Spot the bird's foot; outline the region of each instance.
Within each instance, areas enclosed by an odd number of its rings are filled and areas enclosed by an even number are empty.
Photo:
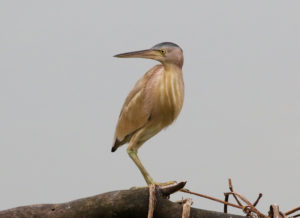
[[[152,183],[153,184],[156,186],[166,186],[171,185],[177,183],[176,181],[172,181],[160,183],[159,182],[151,181],[153,182],[147,185],[149,186],[135,186],[130,188],[130,190],[133,190],[145,188],[149,187]]]
[[[166,186],[171,185],[177,183],[176,181],[168,181],[170,182],[157,183],[159,182],[154,182],[151,184],[155,184],[157,186]]]

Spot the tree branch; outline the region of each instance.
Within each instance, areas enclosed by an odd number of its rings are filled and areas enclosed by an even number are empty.
[[[101,217],[106,218],[136,218],[147,217],[149,201],[149,188],[140,188],[136,189],[115,191],[102,194],[65,203],[57,204],[45,204],[25,206],[2,211],[0,211],[0,217],[3,218],[39,218],[37,217],[46,218],[97,218]],[[153,218],[182,218],[183,205],[169,201],[164,194],[157,193],[156,196],[156,204]],[[216,218],[220,217],[224,218],[228,217],[235,218],[242,218],[242,216],[233,215],[199,209],[191,208],[190,213],[190,217],[197,218],[205,217],[206,218]],[[178,187],[182,187],[179,184]],[[178,189],[173,191],[178,191]]]

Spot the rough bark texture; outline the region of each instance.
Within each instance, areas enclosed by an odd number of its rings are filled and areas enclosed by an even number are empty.
[[[0,218],[58,218],[140,218],[147,217],[149,198],[149,192],[148,188],[140,188],[142,189],[115,191],[106,193],[61,204],[48,204],[34,205],[19,207],[3,211],[0,211]],[[157,193],[157,200],[154,212],[154,218],[181,218],[182,214],[183,206],[177,203],[172,202],[163,197],[161,193]],[[199,209],[191,208],[190,215],[191,218],[216,218],[223,217],[240,218],[244,216],[233,215]]]

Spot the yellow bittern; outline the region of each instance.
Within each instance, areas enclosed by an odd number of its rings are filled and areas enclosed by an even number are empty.
[[[184,84],[182,72],[183,61],[184,61],[182,49],[176,44],[169,42],[164,42],[154,46],[151,49],[125,53],[116,55],[113,57],[124,58],[144,58],[157,60],[161,63],[155,66],[146,73],[135,85],[127,97],[121,111],[116,128],[112,150],[113,153],[117,148],[126,143],[130,143],[127,149],[128,154],[137,166],[148,184],[159,184],[154,181],[142,164],[137,155],[137,152],[141,145],[164,128],[171,124],[175,120],[179,114],[183,105],[184,95]]]

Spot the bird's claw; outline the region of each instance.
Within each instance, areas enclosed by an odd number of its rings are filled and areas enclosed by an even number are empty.
[[[156,186],[165,186],[172,185],[178,182],[176,181],[172,181],[159,183],[159,182],[152,181],[152,182],[147,185],[149,186],[134,186],[130,188],[130,190],[134,190],[148,187],[152,184],[154,184]]]
[[[154,184],[157,186],[166,186],[171,185],[177,183],[176,181],[168,181],[170,182],[157,183],[159,182],[155,182],[151,183]]]

